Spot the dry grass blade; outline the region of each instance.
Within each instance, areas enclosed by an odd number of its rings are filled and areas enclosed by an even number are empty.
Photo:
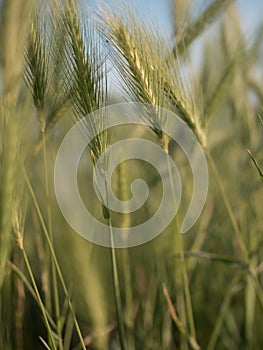
[[[247,150],[249,155],[255,166],[257,170],[262,182],[263,182],[263,173],[257,162],[252,153],[249,149]]]
[[[188,341],[192,349],[196,350],[200,349],[200,347],[195,338],[194,338],[190,335],[189,334],[182,322],[180,321],[178,317],[175,309],[172,302],[168,291],[165,283],[162,284],[163,291],[169,310],[171,316],[175,324],[179,331]]]
[[[40,335],[39,338],[41,342],[47,350],[51,350],[51,349],[46,342]]]

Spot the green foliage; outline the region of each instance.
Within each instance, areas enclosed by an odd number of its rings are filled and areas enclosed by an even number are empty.
[[[0,5],[0,290],[0,348],[7,349],[158,349],[261,349],[263,345],[262,329],[263,301],[262,257],[263,252],[262,227],[262,140],[263,128],[258,117],[262,112],[263,93],[262,80],[262,23],[253,37],[247,40],[233,0],[210,0],[202,12],[198,11],[194,1],[173,0],[173,43],[160,35],[160,30],[126,3],[118,3],[111,7],[101,2],[98,10],[87,8],[85,3],[71,0],[30,1],[1,0]],[[116,170],[113,181],[117,196],[122,200],[130,199],[130,183],[142,173],[152,193],[146,207],[136,213],[117,215],[100,203],[91,187],[94,165],[113,140],[138,134],[161,144],[165,152],[178,161],[183,174],[186,203],[191,199],[192,175],[181,152],[158,128],[160,120],[155,107],[160,106],[177,113],[198,137],[206,153],[210,171],[210,190],[206,205],[198,223],[183,237],[177,224],[184,207],[172,224],[159,237],[144,245],[120,251],[96,246],[76,235],[67,224],[58,209],[53,188],[54,159],[62,138],[75,121],[89,115],[88,122],[82,124],[83,133],[95,131],[105,122],[103,113],[96,119],[91,113],[114,101],[114,92],[118,99],[134,100],[152,105],[152,124],[150,129],[118,129],[114,135],[110,130],[99,134],[89,144],[88,160],[83,154],[79,171],[79,186],[88,196],[87,206],[99,220],[109,225],[109,234],[113,223],[120,227],[129,227],[144,221],[159,206],[160,180],[153,170],[138,163],[123,162]],[[202,52],[202,63],[198,67],[190,47],[199,38]],[[212,23],[213,31],[206,31]]]

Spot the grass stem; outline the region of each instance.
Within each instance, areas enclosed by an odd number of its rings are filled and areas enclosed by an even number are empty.
[[[47,156],[46,133],[45,128],[44,126],[42,131],[43,149],[44,172],[45,183],[45,185],[47,204],[47,214],[48,230],[50,238],[52,245],[53,245],[52,223],[51,212],[50,201],[49,188],[48,171]],[[57,326],[57,330],[59,341],[59,350],[63,350],[62,339],[62,329],[60,317],[60,312],[59,297],[58,290],[57,275],[55,266],[54,261],[52,258],[50,262],[51,264],[51,272],[52,284],[54,296],[54,303],[56,320]]]
[[[56,350],[56,345],[52,331],[47,317],[45,308],[43,303],[37,286],[31,267],[29,260],[26,253],[24,249],[22,249],[22,251],[25,263],[31,280],[38,303],[40,308],[48,334],[51,344],[51,349]]]
[[[68,302],[69,307],[73,317],[75,327],[81,344],[83,350],[86,350],[85,343],[84,343],[82,334],[75,314],[72,303],[70,299],[69,293],[66,286],[63,275],[58,262],[52,243],[50,239],[48,231],[42,214],[35,194],[25,168],[20,162],[25,179],[28,189],[36,209],[45,237],[47,241],[50,252],[56,268],[59,279]]]
[[[116,306],[116,311],[118,326],[118,330],[121,349],[121,350],[125,350],[126,348],[125,335],[123,318],[122,313],[122,307],[120,291],[119,279],[117,263],[116,255],[116,251],[114,245],[114,239],[112,229],[111,217],[109,217],[108,220],[108,224],[111,242],[110,252],[111,256],[111,260],[113,276],[114,290],[114,294]]]
[[[188,278],[186,265],[184,251],[184,244],[177,217],[176,220],[176,232],[177,232],[176,236],[177,240],[176,243],[178,246],[179,253],[180,257],[181,271],[184,291],[186,303],[186,309],[191,335],[194,339],[196,336],[194,320],[192,305],[191,297]],[[177,200],[175,197],[175,192],[171,167],[169,154],[167,149],[166,156],[167,154],[167,164],[171,189],[173,196],[174,205],[176,205]]]

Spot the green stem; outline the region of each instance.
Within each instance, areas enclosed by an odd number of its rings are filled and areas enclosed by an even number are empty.
[[[2,138],[3,146],[0,162],[1,160],[1,174],[0,197],[0,245],[1,249],[0,260],[0,291],[4,281],[6,264],[11,254],[12,242],[11,235],[12,223],[10,218],[12,217],[12,208],[13,204],[12,201],[14,188],[16,165],[17,143],[17,136],[18,132],[12,119],[11,110],[9,115],[5,116],[11,118],[6,123]],[[3,123],[1,125],[2,128]]]
[[[241,251],[242,256],[245,262],[249,264],[250,263],[249,258],[249,254],[247,249],[241,232],[236,221],[230,202],[226,193],[218,171],[211,154],[209,150],[206,150],[206,154],[210,164],[212,171],[217,183],[226,209],[232,226],[234,232]],[[250,268],[249,274],[249,278],[252,282],[256,291],[257,296],[262,309],[263,311],[263,291],[257,276],[253,273]]]
[[[263,310],[263,293],[261,285],[256,275],[255,275],[251,269],[249,270],[249,274],[248,276],[250,281],[253,285],[256,292],[257,297],[262,310]]]
[[[22,251],[25,263],[31,280],[38,302],[39,306],[41,310],[45,325],[46,325],[47,330],[51,343],[51,348],[55,350],[56,350],[56,346],[52,331],[50,327],[46,313],[45,307],[44,306],[36,284],[32,270],[26,253],[24,249]]]
[[[241,274],[239,270],[234,276],[231,282],[220,309],[209,341],[207,348],[207,350],[211,350],[215,349],[216,343],[222,327],[226,314],[229,309],[229,305],[231,301],[234,291],[235,287],[241,276]]]
[[[247,249],[245,245],[243,237],[241,232],[236,221],[232,208],[222,182],[218,171],[212,156],[209,150],[206,150],[206,154],[208,159],[214,176],[219,188],[223,202],[227,211],[230,221],[241,251],[244,261],[247,262],[249,261],[249,257]]]
[[[133,306],[132,283],[129,250],[127,249],[122,249],[122,257],[123,275],[124,281],[125,303],[126,316],[125,318],[129,331],[126,335],[127,339],[127,346],[130,350],[135,349],[135,345],[134,336],[131,330],[133,326],[133,315],[132,317],[133,309],[132,311]],[[128,176],[127,170],[125,162],[121,162],[118,167],[118,180],[119,196],[120,200],[124,201],[124,202],[128,199],[128,195],[129,191],[127,186]],[[124,214],[121,224],[121,228],[129,228],[131,225],[131,219],[130,214]],[[127,205],[126,204],[126,209],[129,209]]]
[[[118,328],[119,338],[121,350],[125,350],[126,348],[124,325],[122,313],[122,307],[120,291],[119,277],[117,263],[115,247],[112,227],[111,216],[109,210],[108,193],[107,188],[108,190],[108,185],[106,179],[105,180],[106,196],[105,201],[106,205],[102,204],[102,207],[104,218],[107,219],[109,229],[111,248],[110,246],[110,251],[112,270],[113,275],[114,293],[116,308],[116,312]]]
[[[116,253],[114,245],[114,241],[112,229],[111,217],[109,216],[108,220],[108,224],[111,242],[110,252],[111,256],[111,260],[113,276],[114,290],[114,295],[115,299],[116,309],[118,328],[119,338],[120,342],[121,350],[126,350],[125,339],[124,324],[122,314],[122,308],[120,290],[119,279],[117,263],[116,257]]]
[[[51,259],[51,271],[54,296],[55,315],[56,319],[57,327],[57,331],[59,339],[59,350],[63,350],[62,337],[62,329],[60,315],[60,311],[59,298],[57,280],[57,275],[55,265],[53,259]],[[50,200],[49,190],[48,171],[47,159],[46,136],[46,132],[44,127],[42,132],[43,146],[43,150],[44,168],[45,186],[47,203],[48,229],[49,234],[52,245],[53,245],[52,221],[51,215]]]
[[[51,293],[50,278],[49,280],[50,272],[50,268],[51,260],[49,254],[47,254],[47,258],[43,261],[43,268],[45,275],[46,273],[46,277],[42,282],[42,286],[45,298],[45,303],[47,308],[52,315],[52,308]],[[47,166],[46,153],[43,147],[43,154],[44,172],[44,176],[45,188],[46,194],[47,192]],[[42,139],[44,139],[44,126],[43,124],[41,129]],[[45,244],[45,250],[49,249],[48,248],[46,242]],[[41,114],[38,119],[42,120],[45,119],[41,117]],[[46,199],[47,204],[48,202],[48,198],[47,198]],[[45,122],[41,123],[44,124],[44,123]]]
[[[10,267],[12,270],[26,287],[28,291],[36,302],[40,308],[40,304],[36,294],[33,287],[31,285],[29,281],[23,272],[23,271],[19,270],[21,269],[9,260],[7,263],[8,267]],[[44,304],[43,305],[44,309],[49,323],[50,323],[51,327],[56,328],[56,325]]]
[[[180,230],[179,224],[177,219],[176,218],[177,234],[177,242],[179,249],[180,260],[181,266],[181,270],[183,282],[184,291],[186,304],[186,310],[189,322],[189,324],[191,335],[195,340],[196,336],[194,320],[192,305],[189,283],[187,272],[185,259],[184,252],[184,244]],[[176,203],[175,192],[171,167],[169,153],[168,148],[166,154],[167,160],[167,164],[168,168],[169,178],[171,189],[173,196],[174,206]]]
[[[86,348],[80,328],[74,312],[73,306],[70,299],[69,293],[66,286],[63,275],[56,257],[52,243],[50,239],[48,231],[43,217],[37,200],[33,189],[29,179],[26,171],[22,163],[20,162],[21,167],[25,178],[26,183],[35,206],[36,210],[38,216],[46,239],[56,268],[59,279],[68,302],[69,307],[73,317],[75,327],[81,344],[83,350],[86,350]]]

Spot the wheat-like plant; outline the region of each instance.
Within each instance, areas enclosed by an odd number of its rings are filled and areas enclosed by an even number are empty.
[[[263,24],[259,25],[252,38],[245,34],[241,15],[232,0],[209,0],[198,5],[195,1],[172,0],[171,4],[172,36],[168,41],[163,31],[146,16],[147,20],[130,4],[121,1],[108,5],[103,1],[96,10],[84,1],[70,0],[28,1],[0,0],[0,335],[0,348],[17,350],[45,348],[54,350],[85,349],[188,349],[245,348],[258,350],[262,348],[261,322],[263,305],[262,264],[262,135],[262,44]],[[186,237],[182,237],[176,219],[162,235],[146,245],[119,252],[114,248],[113,225],[127,228],[137,222],[132,215],[119,215],[107,209],[107,199],[103,198],[99,216],[108,224],[113,248],[98,247],[73,234],[58,211],[54,198],[52,180],[53,160],[63,134],[73,122],[79,122],[82,135],[96,134],[87,147],[93,165],[78,178],[79,184],[86,186],[93,173],[95,164],[114,140],[110,129],[98,134],[98,129],[104,128],[106,115],[100,109],[115,101],[112,91],[113,84],[118,87],[117,97],[151,106],[145,109],[151,128],[143,128],[143,135],[162,146],[167,155],[167,169],[169,174],[169,156],[182,157],[168,137],[159,130],[163,120],[158,111],[159,106],[176,113],[197,136],[206,153],[210,171],[210,190],[206,206],[199,222]],[[112,181],[120,200],[130,199],[129,181],[142,169],[141,163],[130,169],[125,161],[117,168]],[[147,206],[137,213],[141,221],[145,220],[147,211],[156,210],[159,196],[151,193]],[[196,62],[191,48],[197,38],[201,62]],[[189,188],[192,180],[183,167],[183,178]],[[91,194],[89,206],[95,206],[95,194]],[[154,189],[159,179],[156,175],[150,186]],[[104,174],[107,169],[107,158],[100,171]],[[134,136],[127,127],[124,137]]]

